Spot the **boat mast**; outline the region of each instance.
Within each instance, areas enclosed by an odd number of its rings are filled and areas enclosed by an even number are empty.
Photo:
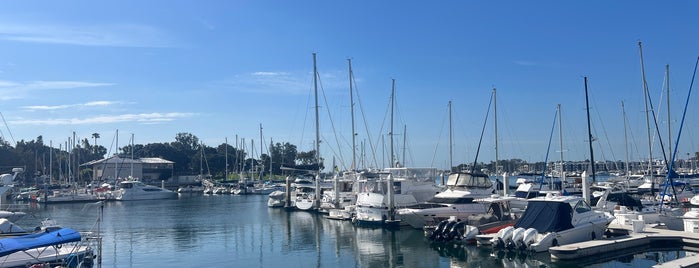
[[[227,181],[228,179],[228,148],[227,137],[225,137],[225,177],[224,181]]]
[[[629,173],[630,172],[629,163],[628,143],[627,138],[626,114],[625,112],[624,101],[621,102],[621,103],[624,127],[625,148],[626,154],[625,172],[627,179],[627,188],[629,187],[628,183]]]
[[[316,53],[313,53],[314,84],[315,106],[315,125],[316,129],[315,154],[316,162],[317,166],[315,182],[315,191],[316,203],[315,201],[316,208],[319,207],[320,193],[320,173],[321,169],[320,162],[320,151],[319,153],[320,145],[319,123],[318,88],[318,83],[317,81],[318,75],[316,63]]]
[[[349,72],[349,76],[350,102],[351,118],[352,140],[352,154],[353,156],[351,165],[350,170],[356,170],[356,137],[354,117],[354,112],[353,89],[353,75],[351,63],[351,59],[346,59],[348,60]]]
[[[133,179],[133,171],[134,153],[134,133],[132,133],[131,138],[131,158],[130,175],[131,179]]]
[[[496,88],[493,88],[493,94],[494,114],[494,124],[495,144],[495,173],[496,177],[497,177],[499,173],[498,166],[499,162],[498,145],[498,130],[497,125],[498,127],[497,120],[497,113]],[[507,187],[506,182],[503,186],[503,188]]]
[[[452,102],[451,99],[448,103],[449,117],[449,171],[451,172],[453,169],[453,140],[452,119]],[[442,178],[443,182],[442,181],[442,185],[445,185],[444,180],[444,178]]]
[[[648,147],[649,151],[648,174],[653,182],[652,173],[652,153],[651,128],[649,115],[648,102],[648,91],[647,82],[645,77],[644,60],[643,61],[642,44],[640,40],[638,43],[639,48],[640,60],[641,64],[642,82],[643,91],[644,95],[645,111],[647,127]]]
[[[116,131],[116,136],[115,140],[116,146],[116,151],[114,164],[115,174],[115,180],[119,179],[118,178],[118,161],[119,157],[118,155],[119,151],[118,140],[118,128]]]
[[[394,123],[394,113],[395,91],[395,79],[392,79],[392,83],[391,102],[391,112],[390,121],[391,119],[390,127],[390,131],[389,135],[390,141],[389,140],[390,146],[390,167],[393,167],[395,164],[393,143]]]
[[[259,124],[260,134],[260,145],[259,154],[260,160],[262,160],[263,148],[263,137],[262,132],[263,128],[261,123]],[[263,179],[264,165],[262,165],[260,169],[260,181],[264,180]]]
[[[668,138],[669,154],[673,153],[672,148],[672,141],[671,128],[670,97],[670,85],[669,68],[669,64],[666,64],[666,84],[667,104],[667,116]]]
[[[590,113],[589,110],[588,88],[588,81],[587,77],[584,77],[585,88],[586,106],[587,117],[588,133],[589,148],[590,154],[590,159],[592,180],[593,184],[596,180],[595,177],[595,164],[593,150],[592,141],[593,143],[593,137],[591,133]],[[589,203],[589,196],[585,196],[586,199]]]
[[[407,161],[406,154],[406,149],[407,131],[407,125],[404,125],[403,138],[404,136],[403,143],[403,155],[402,159],[403,163],[403,166],[405,166]]]
[[[562,116],[561,112],[562,112],[561,108],[561,104],[557,104],[558,116],[559,134],[560,154],[560,169],[561,183],[563,184],[566,180],[564,169],[564,164],[563,153],[564,151],[562,137]]]

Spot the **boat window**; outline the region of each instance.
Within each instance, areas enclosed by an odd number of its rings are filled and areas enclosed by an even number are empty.
[[[471,188],[489,188],[493,186],[492,182],[488,176],[484,174],[458,173],[454,173],[449,175],[447,183],[448,186],[462,187]]]
[[[591,207],[585,202],[583,200],[579,200],[575,206],[574,210],[578,213],[582,213],[586,212],[591,211]]]

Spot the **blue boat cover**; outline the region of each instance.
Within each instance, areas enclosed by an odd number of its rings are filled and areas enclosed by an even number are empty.
[[[69,228],[61,228],[56,230],[47,232],[35,233],[16,237],[0,239],[0,257],[8,255],[17,252],[42,247],[58,245],[71,242],[76,242],[81,240],[81,236],[79,232]]]
[[[531,228],[535,228],[539,233],[556,232],[573,228],[572,223],[572,207],[566,202],[558,202],[536,201],[530,200],[525,211],[520,219],[515,223],[514,227],[517,228],[521,227],[526,229]]]

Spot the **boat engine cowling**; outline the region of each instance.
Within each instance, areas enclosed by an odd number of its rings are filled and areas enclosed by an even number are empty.
[[[465,225],[464,228],[463,234],[461,239],[464,241],[471,240],[475,239],[476,237],[480,232],[478,228],[474,226],[470,225]]]
[[[460,240],[463,238],[464,230],[465,225],[466,227],[466,222],[458,221],[453,226],[444,240],[449,241],[456,239]]]
[[[514,227],[510,226],[507,227],[502,229],[498,231],[497,235],[494,237],[492,241],[493,247],[498,248],[503,248],[507,243],[511,241],[512,235],[513,230],[514,232]]]
[[[445,227],[449,221],[447,220],[445,220],[438,223],[436,228],[435,229],[428,238],[431,240],[436,240],[439,235],[444,231]]]
[[[537,230],[533,228],[528,228],[524,233],[522,241],[525,248],[527,248],[532,244],[536,242],[537,234],[538,236],[538,232]]]
[[[512,235],[512,238],[511,243],[507,245],[507,248],[520,248],[522,244],[522,240],[524,233],[526,230],[523,228],[517,228],[513,231]]]

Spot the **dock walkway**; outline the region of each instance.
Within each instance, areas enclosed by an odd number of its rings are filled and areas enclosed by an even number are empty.
[[[579,259],[593,257],[597,259],[604,258],[612,258],[621,254],[628,253],[632,253],[641,249],[661,250],[664,248],[674,248],[681,247],[688,250],[699,252],[699,233],[693,233],[663,229],[651,228],[647,225],[642,232],[633,233],[630,226],[618,225],[610,225],[608,229],[618,232],[627,232],[627,235],[612,238],[588,241],[560,246],[550,248],[549,251],[552,259],[567,260]],[[699,255],[695,256],[689,256],[658,265],[655,267],[699,267]]]

